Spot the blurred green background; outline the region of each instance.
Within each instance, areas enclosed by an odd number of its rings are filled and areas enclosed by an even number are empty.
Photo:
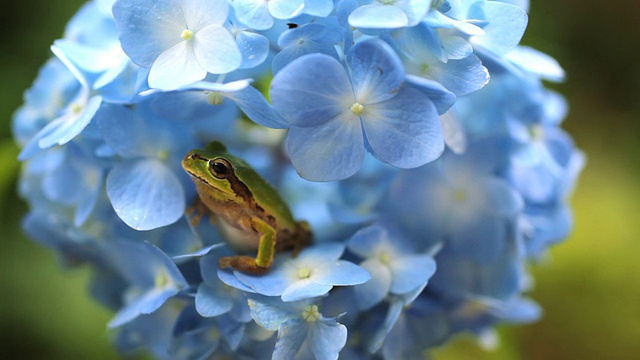
[[[473,339],[462,337],[434,353],[436,359],[640,359],[640,201],[640,151],[640,36],[640,8],[636,0],[601,1],[597,0],[532,0],[529,26],[523,42],[550,54],[560,61],[569,76],[566,83],[552,86],[568,97],[572,110],[564,125],[588,156],[588,163],[572,201],[576,219],[576,229],[569,240],[553,248],[549,258],[531,268],[536,285],[531,295],[545,310],[544,319],[532,325],[500,328],[501,345],[493,351],[482,350]],[[22,93],[36,77],[38,69],[50,55],[48,45],[61,36],[66,22],[83,2],[79,0],[54,1],[32,0],[4,4],[0,17],[2,36],[0,55],[0,222],[1,229],[0,274],[0,358],[5,359],[115,359],[119,357],[111,347],[105,325],[112,315],[91,300],[86,291],[88,269],[61,270],[51,252],[31,242],[20,233],[19,222],[27,207],[14,195],[19,166],[15,159],[18,151],[10,137],[10,114],[22,103]]]

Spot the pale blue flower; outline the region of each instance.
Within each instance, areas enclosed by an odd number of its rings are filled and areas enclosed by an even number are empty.
[[[118,0],[114,5],[113,10],[116,23],[120,32],[120,38],[124,51],[136,64],[150,69],[149,84],[152,88],[174,89],[203,79],[207,73],[221,74],[233,71],[241,65],[242,56],[233,37],[224,26],[228,13],[228,3],[223,0],[174,0],[158,2],[147,0]]]
[[[380,160],[395,166],[405,168],[417,167],[437,158],[443,150],[444,145],[436,109],[428,98],[416,90],[403,86],[404,72],[397,56],[390,47],[379,41],[360,42],[353,47],[349,59],[350,77],[338,61],[326,55],[314,54],[299,58],[277,74],[272,82],[271,97],[277,111],[291,123],[287,141],[287,148],[297,171],[305,178],[317,181],[325,181],[343,179],[353,175],[361,166],[365,151],[365,141],[370,152]]]
[[[287,253],[277,256],[269,273],[261,276],[254,276],[235,271],[235,276],[239,281],[259,294],[269,296],[280,296],[282,300],[287,302],[311,298],[326,294],[335,286],[345,286],[361,284],[371,279],[369,273],[360,267],[350,262],[343,260],[339,260],[344,250],[344,245],[336,243],[326,243],[308,247],[295,257]]]

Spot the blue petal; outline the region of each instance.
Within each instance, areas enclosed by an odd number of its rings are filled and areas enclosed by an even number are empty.
[[[319,260],[324,261],[332,261],[337,260],[341,257],[343,253],[345,248],[344,244],[335,242],[325,243],[315,244],[311,246],[304,249],[298,256],[294,261],[299,263],[303,263],[307,261]]]
[[[256,292],[262,295],[269,296],[280,296],[291,283],[291,279],[287,275],[281,268],[277,268],[275,263],[271,271],[265,275],[261,276],[254,276],[235,271],[234,272],[235,277],[242,283],[249,287]]]
[[[470,217],[462,219],[458,217],[458,221],[452,226],[449,244],[452,250],[458,255],[466,258],[470,258],[477,262],[488,264],[495,262],[498,257],[502,254],[507,245],[508,236],[506,232],[507,226],[507,222],[481,213],[477,213]]]
[[[242,23],[255,30],[265,30],[270,28],[273,26],[274,20],[269,11],[267,1],[235,0],[233,4],[235,11],[235,15]]]
[[[285,322],[280,326],[278,333],[278,337],[272,357],[272,360],[283,360],[294,359],[296,354],[300,349],[302,345],[309,333],[309,328],[308,323],[303,320],[297,319],[293,319]]]
[[[217,290],[203,283],[198,286],[198,290],[195,299],[195,305],[199,314],[205,317],[212,317],[221,315],[230,311],[233,306],[233,302],[230,297],[221,296]]]
[[[495,1],[474,2],[470,9],[469,16],[471,18],[483,19],[489,23],[482,28],[486,34],[482,36],[478,36],[471,38],[471,43],[477,46],[481,46],[500,56],[505,55],[516,47],[523,35],[527,25],[528,20],[527,13],[522,9],[516,6]]]
[[[435,80],[439,82],[449,90],[458,95],[464,95],[480,89],[488,83],[489,79],[489,73],[480,60],[475,54],[460,60],[451,60],[446,63],[434,63],[429,69],[428,75]]]
[[[371,275],[364,269],[359,266],[344,260],[340,260],[334,263],[327,263],[322,265],[312,276],[313,281],[323,285],[350,286],[364,283],[371,279]]]
[[[56,145],[62,145],[67,143],[80,134],[93,118],[102,103],[102,97],[98,95],[92,97],[88,100],[80,114],[76,114],[71,112],[57,119],[50,123],[41,130],[41,134],[39,138],[38,145],[42,148],[47,148]]]
[[[436,108],[439,115],[442,115],[450,109],[456,102],[456,95],[452,92],[446,89],[443,85],[438,82],[413,75],[407,75],[407,83],[409,83],[429,98]]]
[[[278,298],[261,298],[249,298],[248,302],[251,312],[251,316],[257,324],[266,329],[272,331],[278,330],[278,329],[283,323],[289,319],[300,317],[302,308],[300,305],[304,305],[307,302],[295,303],[284,303]]]
[[[302,127],[292,126],[287,137],[287,150],[294,166],[301,177],[313,181],[329,181],[345,179],[356,173],[361,166],[365,152],[363,136],[359,120],[336,118],[325,124],[314,127]]]
[[[406,256],[391,262],[390,265],[393,276],[393,280],[391,286],[391,292],[395,294],[404,294],[425,285],[429,279],[436,271],[436,265],[435,261],[431,256],[422,254],[415,254]]]
[[[266,100],[262,94],[253,87],[249,86],[237,92],[224,93],[224,95],[234,101],[247,116],[250,119],[256,123],[267,127],[281,129],[287,128],[289,125],[273,108]]]
[[[354,234],[348,242],[348,247],[350,251],[363,258],[368,258],[374,256],[378,247],[383,240],[384,230],[381,226],[377,226],[369,226],[360,230]]]
[[[366,105],[363,120],[364,127],[368,143],[373,151],[375,157],[384,162],[397,167],[406,168],[418,167],[438,158],[444,152],[444,140],[437,111],[431,102],[422,94],[416,90],[404,87],[396,96],[382,103]]]
[[[349,59],[349,63],[356,99],[364,105],[379,102],[390,99],[396,95],[405,79],[404,67],[399,57],[389,45],[379,40],[369,40],[357,44],[353,46]]]
[[[317,297],[323,295],[327,293],[332,289],[332,285],[321,284],[317,283],[311,279],[303,279],[294,282],[285,289],[282,294],[281,297],[283,301],[288,302],[312,298]]]
[[[96,115],[96,122],[108,146],[114,150],[120,155],[127,158],[152,155],[155,149],[150,149],[146,146],[149,141],[141,139],[148,137],[149,130],[142,119],[133,110],[128,107],[110,104],[105,104]]]
[[[384,299],[387,295],[391,287],[392,278],[392,274],[389,268],[378,260],[379,259],[368,259],[359,265],[371,274],[371,280],[363,284],[358,285],[354,287],[355,295],[358,301],[358,308],[363,311],[370,309]]]
[[[303,0],[269,0],[268,3],[269,11],[275,18],[280,19],[287,19],[291,18],[300,14],[304,7],[304,3]]]
[[[184,192],[181,183],[171,170],[162,163],[156,160],[140,160],[138,161],[130,161],[118,164],[112,169],[107,178],[107,193],[114,209],[120,218],[128,225],[137,230],[149,230],[174,223],[183,215],[185,208]]]
[[[270,96],[275,109],[279,113],[293,125],[302,126],[316,126],[327,122],[349,109],[355,100],[353,96],[352,88],[348,77],[342,65],[332,57],[322,54],[311,54],[296,59],[276,74],[271,84]],[[348,104],[346,110],[344,105],[345,100],[350,98],[354,100]]]
[[[220,269],[218,269],[217,273],[219,278],[223,283],[227,285],[245,292],[252,293],[256,293],[249,287],[238,280],[233,273]]]
[[[194,37],[193,50],[196,58],[200,66],[208,72],[215,74],[222,74],[230,72],[239,68],[242,62],[242,55],[234,38],[225,27],[218,25],[209,25],[196,33]],[[225,1],[216,1],[216,3],[224,3],[226,7]]]
[[[235,36],[236,44],[242,55],[242,62],[240,68],[242,69],[253,68],[263,63],[269,54],[269,39],[262,35],[246,31],[241,31]]]
[[[403,302],[396,299],[390,303],[388,311],[383,324],[370,340],[368,344],[367,349],[369,352],[374,353],[378,351],[382,346],[387,336],[394,326],[398,319],[402,313],[403,307]]]
[[[348,20],[350,26],[358,28],[369,28],[373,29],[378,28],[399,28],[407,26],[409,22],[407,15],[399,8],[395,6],[390,6],[377,3],[369,5],[365,5],[358,8],[350,14]]]
[[[524,203],[521,195],[516,191],[504,180],[496,178],[488,178],[481,183],[482,191],[487,199],[488,200],[487,209],[498,216],[506,216],[504,217],[514,216],[523,209]]]
[[[335,322],[335,320],[316,321],[310,329],[308,337],[312,352],[317,360],[333,360],[338,359],[339,353],[346,344],[347,336],[347,328],[343,325]]]
[[[174,0],[170,1],[152,2],[145,0],[117,0],[113,6],[113,13],[116,24],[120,32],[120,40],[124,51],[135,63],[143,67],[149,68],[161,53],[182,41],[181,33],[186,27],[185,16],[178,1]]]
[[[525,70],[541,77],[546,80],[559,82],[565,79],[565,72],[556,60],[549,56],[539,51],[529,47],[523,46],[519,46],[507,54],[506,58]]]
[[[165,303],[167,299],[168,299],[177,293],[177,290],[173,289],[160,289],[149,292],[129,303],[119,310],[114,317],[108,324],[109,329],[121,326],[129,322],[142,314],[148,314],[152,313]]]

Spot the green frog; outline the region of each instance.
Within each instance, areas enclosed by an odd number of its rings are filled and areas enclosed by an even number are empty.
[[[192,222],[196,225],[205,213],[217,226],[222,236],[232,248],[241,253],[258,252],[255,258],[245,255],[222,257],[219,261],[219,268],[232,268],[248,274],[261,275],[267,273],[272,265],[276,251],[293,250],[293,256],[312,242],[312,235],[308,223],[303,221],[295,221],[289,207],[274,188],[243,160],[229,153],[224,145],[219,142],[212,142],[203,149],[191,150],[182,161],[183,168],[192,177],[199,197],[193,207]]]

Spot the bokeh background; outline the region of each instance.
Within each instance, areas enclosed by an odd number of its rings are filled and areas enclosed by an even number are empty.
[[[462,336],[433,354],[436,359],[640,359],[640,160],[640,22],[640,7],[637,0],[531,0],[530,21],[523,42],[554,56],[565,68],[569,78],[565,83],[551,86],[565,95],[570,102],[571,112],[564,125],[588,156],[588,163],[572,200],[576,221],[575,231],[569,239],[553,248],[548,258],[531,267],[536,286],[531,295],[546,310],[542,320],[531,325],[500,328],[501,345],[492,351],[483,350],[472,338]],[[16,160],[18,150],[10,135],[11,114],[22,102],[22,94],[36,77],[38,69],[50,55],[49,45],[62,35],[65,24],[84,1],[78,0],[32,0],[4,2],[0,17],[1,36],[0,67],[0,359],[119,359],[118,354],[111,348],[106,324],[112,315],[89,298],[86,288],[88,269],[62,270],[51,252],[31,242],[21,234],[20,221],[27,207],[14,193],[19,165]]]

